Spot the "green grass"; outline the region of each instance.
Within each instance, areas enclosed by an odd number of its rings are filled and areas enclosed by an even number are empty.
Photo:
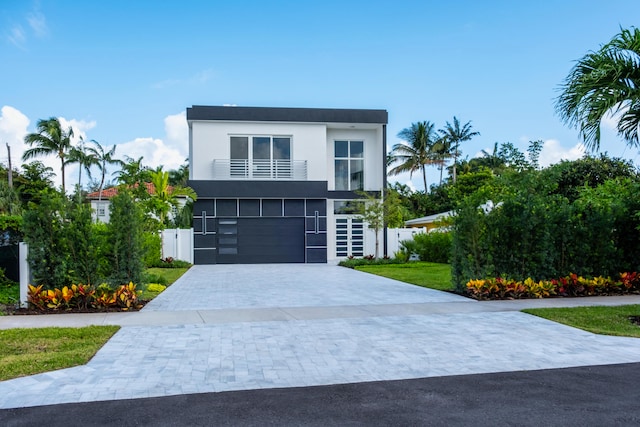
[[[86,364],[105,343],[110,338],[119,330],[120,326],[89,326],[81,328],[60,328],[12,329],[0,331],[0,381],[55,370]]]
[[[624,306],[597,306],[591,307],[557,308],[526,309],[522,311],[531,314],[550,320],[598,334],[633,337],[640,338],[640,326],[636,325],[629,321],[628,316],[640,316],[640,305],[626,305]]]
[[[147,268],[145,271],[145,275],[150,278],[150,283],[159,283],[168,286],[172,284],[184,274],[189,268]],[[146,285],[139,287],[142,291],[140,298],[147,301],[152,299],[159,295],[159,292],[154,292],[147,290]]]
[[[433,289],[453,292],[454,288],[451,282],[451,268],[449,264],[444,264],[425,262],[410,262],[412,263],[400,264],[357,266],[356,270],[374,274],[393,279]]]

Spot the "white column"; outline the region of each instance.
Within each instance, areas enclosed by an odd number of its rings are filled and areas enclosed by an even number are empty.
[[[20,296],[20,307],[27,307],[28,295],[28,287],[30,279],[30,271],[29,266],[27,261],[28,251],[28,245],[24,242],[19,242],[19,262]]]

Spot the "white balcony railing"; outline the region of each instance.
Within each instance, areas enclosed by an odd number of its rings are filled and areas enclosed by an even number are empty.
[[[307,180],[307,160],[244,160],[214,159],[213,164],[214,179],[221,180],[231,179],[262,180]]]

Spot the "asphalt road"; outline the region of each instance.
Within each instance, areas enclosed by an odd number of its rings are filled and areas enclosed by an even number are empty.
[[[623,364],[548,370],[444,377],[299,388],[275,389],[184,395],[156,398],[69,404],[5,410],[0,410],[0,426],[96,426],[106,425],[129,426],[288,426],[342,426],[346,425],[419,426],[625,426],[640,425],[640,364]]]

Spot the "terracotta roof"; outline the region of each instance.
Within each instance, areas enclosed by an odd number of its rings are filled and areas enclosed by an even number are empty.
[[[111,187],[109,188],[103,189],[102,194],[102,199],[110,199],[118,194],[118,187]],[[155,186],[151,182],[146,182],[145,185],[148,193],[153,194],[155,190]],[[86,194],[88,199],[99,199],[99,192],[97,191]],[[168,191],[170,194],[173,190],[173,186],[168,186]],[[135,188],[139,187],[137,183],[134,187]]]

